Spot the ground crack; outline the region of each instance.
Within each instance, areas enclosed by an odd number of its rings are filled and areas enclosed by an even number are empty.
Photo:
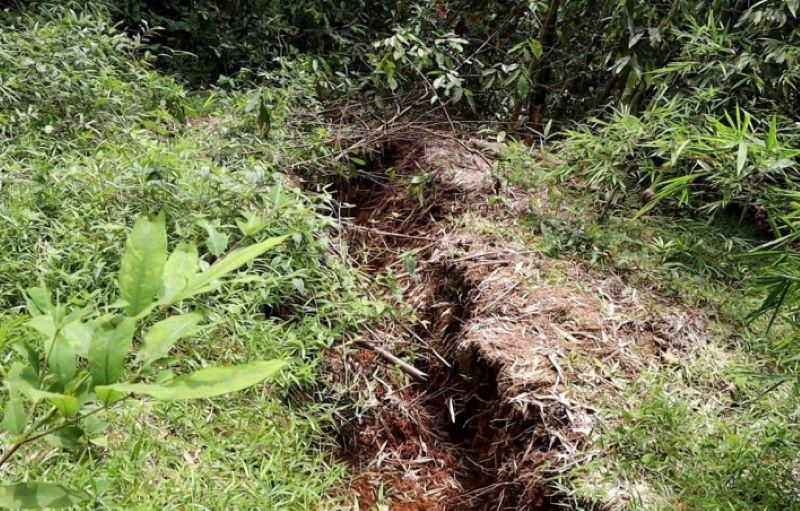
[[[447,216],[461,213],[469,202],[467,194],[442,173],[428,172],[419,159],[423,152],[414,143],[391,144],[376,153],[354,178],[333,178],[333,192],[338,205],[334,213],[347,227],[344,239],[355,253],[354,261],[365,271],[377,276],[389,272],[403,274],[404,257],[411,252],[419,263],[415,274],[401,277],[409,295],[417,297],[414,311],[422,321],[409,329],[417,353],[416,366],[428,375],[427,382],[403,385],[393,384],[388,367],[379,366],[368,352],[357,355],[355,371],[377,376],[383,384],[362,392],[373,395],[378,404],[343,434],[343,449],[354,467],[365,475],[363,486],[358,488],[365,506],[374,504],[374,482],[392,485],[406,507],[395,505],[395,509],[549,509],[553,501],[538,467],[544,458],[536,454],[551,449],[554,441],[545,431],[537,414],[524,412],[509,403],[499,386],[501,368],[482,357],[478,346],[461,342],[465,325],[474,320],[473,288],[461,262],[430,259],[441,242]]]

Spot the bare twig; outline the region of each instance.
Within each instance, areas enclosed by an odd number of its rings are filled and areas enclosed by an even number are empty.
[[[421,236],[411,235],[393,232],[385,231],[379,229],[362,226],[354,224],[346,224],[346,227],[370,232],[384,236],[397,237],[401,238],[410,239],[433,242],[438,242],[441,241],[435,238]]]
[[[386,350],[371,343],[365,340],[358,340],[357,345],[374,352],[386,360],[394,364],[405,373],[420,382],[427,382],[428,375],[415,367],[409,363]]]

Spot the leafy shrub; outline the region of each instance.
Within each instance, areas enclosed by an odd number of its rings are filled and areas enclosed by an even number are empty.
[[[208,398],[240,390],[274,376],[286,364],[279,360],[256,362],[235,366],[202,369],[176,378],[169,372],[155,373],[156,363],[166,358],[179,340],[192,334],[203,319],[201,314],[190,312],[167,316],[151,326],[141,334],[141,344],[133,364],[128,361],[136,333],[148,316],[220,286],[220,280],[269,250],[284,242],[286,237],[274,238],[231,252],[201,272],[197,246],[180,243],[168,258],[166,229],[163,214],[153,219],[139,218],[128,239],[119,274],[119,300],[110,307],[70,309],[53,300],[47,288],[31,288],[25,293],[31,318],[25,325],[39,333],[39,341],[22,341],[13,347],[23,356],[8,369],[4,382],[8,393],[2,425],[11,438],[0,459],[0,468],[23,446],[50,435],[70,435],[70,442],[79,442],[86,433],[86,420],[135,394],[146,395],[164,401]],[[62,500],[74,505],[84,499],[79,491],[66,489],[51,483],[30,482],[0,486],[0,505],[7,507],[64,507]],[[125,314],[107,313],[108,309],[123,309]],[[124,376],[131,380],[127,383],[118,383]],[[153,377],[157,380],[152,383],[140,382]]]
[[[712,213],[718,212],[731,205],[747,208],[753,206],[774,214],[784,211],[782,203],[774,200],[776,187],[792,186],[799,176],[800,167],[796,160],[800,153],[797,140],[790,129],[780,130],[776,119],[758,124],[745,112],[738,109],[731,115],[720,118],[712,114],[694,115],[687,111],[686,104],[678,101],[668,101],[663,106],[650,108],[639,117],[623,110],[615,113],[607,120],[595,119],[590,126],[568,132],[566,139],[558,144],[558,150],[568,161],[552,174],[558,178],[581,177],[589,187],[608,196],[654,188],[654,196],[648,199],[642,213],[648,211],[664,200],[673,200],[678,206],[691,207]]]
[[[270,70],[279,57],[294,59],[305,53],[311,53],[323,59],[333,54],[344,65],[351,60],[345,55],[381,29],[392,18],[394,9],[402,7],[385,2],[370,2],[362,0],[339,0],[332,2],[284,2],[273,0],[249,0],[233,2],[210,0],[189,3],[178,1],[127,0],[114,6],[114,10],[132,30],[154,27],[162,28],[150,38],[156,50],[165,50],[172,53],[163,63],[192,81],[214,81],[221,75],[234,75],[242,68],[253,70]]]
[[[5,28],[0,34],[0,117],[0,138],[13,153],[4,156],[19,159],[43,156],[54,146],[60,150],[79,149],[100,143],[114,132],[127,132],[141,124],[167,122],[183,118],[180,105],[185,94],[171,79],[157,75],[138,54],[142,50],[139,41],[118,33],[104,19],[105,13],[101,3],[77,11],[44,3],[35,3],[22,10],[8,10],[0,13],[0,22]]]

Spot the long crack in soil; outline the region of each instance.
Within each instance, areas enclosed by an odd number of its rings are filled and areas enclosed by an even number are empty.
[[[413,277],[407,275],[404,283],[409,299],[421,321],[409,334],[432,354],[418,360],[418,365],[428,376],[428,382],[400,387],[385,382],[375,393],[379,404],[353,430],[345,444],[350,458],[361,470],[366,483],[360,486],[362,505],[371,506],[376,499],[371,483],[390,484],[401,497],[393,509],[429,509],[442,508],[543,509],[550,499],[539,473],[520,478],[521,469],[509,470],[519,456],[551,445],[535,436],[538,418],[522,416],[500,395],[498,369],[482,358],[477,346],[462,346],[459,339],[473,312],[473,295],[461,264],[436,253],[445,235],[441,221],[465,209],[464,205],[497,186],[490,181],[486,157],[476,152],[466,155],[467,161],[442,163],[441,157],[464,154],[450,144],[433,150],[424,144],[403,144],[384,146],[380,155],[354,179],[338,181],[335,188],[342,218],[353,218],[348,240],[362,253],[362,267],[374,275],[401,264],[412,250],[415,261],[424,261]],[[359,363],[374,368],[374,356],[361,352]]]
[[[376,294],[391,285],[401,290],[419,321],[407,326],[390,321],[369,333],[370,342],[407,357],[416,356],[416,366],[428,375],[425,382],[409,383],[367,350],[358,350],[353,356],[333,363],[332,369],[359,381],[358,396],[368,396],[365,410],[342,434],[342,450],[359,477],[355,486],[362,508],[372,508],[382,492],[391,495],[391,509],[553,509],[559,502],[559,496],[547,483],[547,476],[573,458],[582,440],[597,420],[594,409],[567,396],[562,388],[566,380],[595,384],[591,378],[563,368],[559,361],[574,353],[597,356],[635,374],[640,362],[622,349],[635,338],[644,352],[658,353],[663,340],[658,334],[668,320],[643,314],[635,293],[616,279],[595,280],[576,266],[566,267],[568,284],[538,288],[527,285],[550,264],[546,258],[521,248],[504,246],[459,227],[455,219],[469,213],[499,221],[517,218],[535,203],[542,205],[547,199],[511,189],[502,190],[492,179],[489,158],[466,141],[445,137],[420,142],[387,144],[356,178],[334,182],[342,219],[349,219],[345,239],[359,256],[355,263],[376,277]],[[704,327],[688,322],[683,332],[670,331],[671,342],[682,337],[697,341]]]

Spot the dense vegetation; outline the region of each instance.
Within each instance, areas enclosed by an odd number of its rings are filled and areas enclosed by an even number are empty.
[[[223,261],[225,254],[254,247],[277,236],[290,236],[242,277],[223,283],[197,301],[175,296],[168,300],[184,304],[170,309],[191,321],[181,329],[186,340],[168,339],[179,347],[161,367],[183,375],[207,366],[280,359],[292,364],[277,380],[278,395],[254,393],[204,408],[178,401],[160,406],[127,403],[105,411],[66,380],[87,381],[86,353],[75,339],[76,351],[65,355],[63,380],[54,382],[43,364],[36,386],[52,392],[74,394],[88,419],[60,430],[30,451],[24,447],[2,467],[4,480],[53,480],[90,491],[101,504],[109,493],[109,507],[178,508],[218,499],[220,507],[315,507],[342,469],[318,470],[331,461],[313,448],[331,415],[327,405],[310,403],[295,409],[281,404],[289,394],[316,384],[322,351],[372,314],[369,302],[352,294],[356,277],[330,252],[324,195],[310,200],[285,183],[287,178],[272,162],[291,162],[312,156],[283,148],[285,105],[292,101],[293,89],[196,95],[150,68],[138,43],[114,30],[103,6],[73,11],[61,6],[43,4],[3,13],[2,52],[2,216],[2,315],[3,380],[10,393],[5,396],[7,446],[36,434],[34,425],[55,427],[48,400],[58,399],[15,384],[12,375],[44,362],[40,341],[28,328],[27,316],[52,311],[65,335],[117,322],[119,296],[131,301],[116,273],[125,271],[127,227],[146,214],[163,213],[155,232],[144,232],[132,248],[150,257],[160,250],[162,262],[148,261],[157,292],[166,248],[195,262],[172,268],[172,280]],[[168,353],[166,343],[146,357],[137,345],[138,358],[126,370],[112,370],[120,381],[165,381],[169,374],[147,368]],[[273,144],[265,147],[255,129],[255,117],[248,114],[264,94],[272,99]],[[184,479],[181,466],[202,452],[213,458],[202,478]],[[144,332],[153,333],[168,314],[161,305],[145,322]],[[223,490],[221,474],[239,473],[241,484]],[[231,466],[227,453],[244,447],[249,452]],[[247,473],[269,483],[250,488]],[[283,308],[297,320],[289,323],[279,320]],[[9,505],[9,493],[3,493],[0,505]],[[145,290],[142,304],[155,297]],[[67,448],[53,454],[52,444]]]
[[[800,11],[798,0],[545,1],[437,0],[416,3],[343,0],[327,2],[127,0],[123,2],[9,2],[0,15],[0,370],[4,385],[0,507],[71,505],[89,500],[110,508],[325,508],[343,502],[336,486],[347,477],[345,464],[330,453],[341,410],[331,376],[323,370],[327,351],[345,345],[386,309],[367,291],[368,279],[352,268],[329,213],[332,198],[323,188],[304,194],[296,177],[352,173],[365,164],[362,154],[344,154],[320,119],[328,105],[364,105],[353,125],[412,111],[433,123],[488,134],[508,144],[494,172],[519,186],[557,189],[589,208],[581,225],[537,218],[531,232],[544,237],[548,256],[578,258],[606,270],[611,261],[636,260],[670,293],[700,305],[721,304],[723,294],[741,298],[723,303],[721,314],[739,329],[745,355],[725,371],[750,378],[740,410],[697,413],[674,385],[691,374],[656,375],[638,390],[641,402],[618,414],[621,422],[598,442],[618,455],[615,469],[627,477],[657,479],[668,509],[777,509],[797,507],[797,409],[794,393],[800,349]],[[192,401],[241,390],[269,378],[271,384],[198,404]],[[560,481],[577,502],[597,495]],[[235,376],[209,367],[241,365]],[[157,402],[124,396],[152,395]]]
[[[332,99],[366,95],[382,106],[407,102],[431,106],[448,120],[477,121],[500,132],[514,131],[530,140],[556,138],[548,148],[564,163],[548,173],[548,179],[577,180],[611,209],[641,205],[640,216],[656,208],[660,213],[697,216],[734,215],[763,233],[766,250],[761,252],[775,263],[760,279],[769,296],[759,314],[778,309],[782,318],[793,324],[800,294],[793,277],[800,268],[794,248],[798,236],[796,192],[800,151],[796,113],[800,107],[800,29],[797,22],[799,6],[794,0],[621,2],[482,2],[434,1],[409,5],[373,3],[368,8],[358,2],[283,5],[255,0],[241,3],[205,1],[188,8],[157,2],[129,2],[117,12],[131,29],[160,25],[168,28],[155,38],[175,50],[197,52],[209,79],[221,70],[213,61],[226,61],[225,75],[250,79],[258,72],[269,78],[288,67],[300,72],[316,97]],[[163,64],[185,75],[189,66],[181,56],[164,58]]]

